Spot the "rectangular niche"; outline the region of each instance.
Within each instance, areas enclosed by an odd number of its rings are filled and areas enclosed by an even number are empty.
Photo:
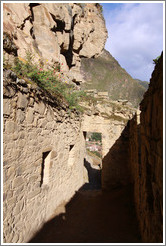
[[[48,185],[49,181],[49,177],[50,165],[51,155],[51,151],[46,151],[48,152],[43,152],[42,159],[42,164],[41,177],[41,181],[40,186],[44,185]]]
[[[73,166],[74,163],[76,158],[75,155],[76,154],[75,151],[75,146],[74,145],[70,145],[69,148],[69,155],[68,162],[68,166]]]

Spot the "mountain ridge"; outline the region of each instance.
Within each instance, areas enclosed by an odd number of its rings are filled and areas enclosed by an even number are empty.
[[[144,82],[137,79],[133,79],[126,71],[125,69],[121,67],[117,60],[106,50],[104,49],[101,55],[96,58],[84,59],[83,57],[81,60],[81,72],[86,82],[86,83],[82,84],[82,89],[96,89],[99,91],[108,91],[110,99],[114,100],[123,99],[127,100],[132,103],[133,107],[138,107],[139,104],[143,97],[143,95],[148,87]]]

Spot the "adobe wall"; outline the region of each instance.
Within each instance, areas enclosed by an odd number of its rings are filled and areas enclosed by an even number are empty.
[[[3,174],[4,185],[3,189],[4,195],[3,213],[4,223],[3,227],[4,237],[4,243],[18,243],[27,242],[40,227],[53,215],[55,210],[59,204],[67,202],[84,183],[83,176],[84,169],[83,164],[85,149],[85,142],[83,134],[80,130],[80,116],[73,112],[69,114],[65,105],[61,106],[56,105],[56,101],[41,91],[41,89],[25,82],[24,80],[18,79],[12,71],[4,72],[4,126],[3,130],[4,150],[3,165],[4,169]],[[45,165],[45,169],[42,168],[43,162],[43,153],[49,152],[49,159]]]
[[[162,237],[163,215],[163,62],[161,57],[153,72],[148,91],[145,94],[140,106],[141,111],[140,118],[140,123],[139,121],[139,117],[135,116],[131,122],[130,120],[130,166],[132,173],[132,181],[134,185],[134,191],[136,211],[140,226],[143,242],[148,243],[161,243],[163,239]]]

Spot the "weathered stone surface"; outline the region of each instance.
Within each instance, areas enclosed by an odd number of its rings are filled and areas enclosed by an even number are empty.
[[[41,103],[35,103],[34,106],[34,110],[40,114],[43,115],[45,110],[45,106],[43,102],[39,102]]]
[[[13,181],[13,188],[16,188],[24,183],[24,179],[20,176],[21,177],[16,177]]]
[[[18,98],[17,107],[21,109],[25,109],[27,106],[28,102],[27,98],[25,94],[20,94]]]
[[[163,100],[162,96],[163,90],[163,66],[162,55],[151,77],[149,88],[145,94],[141,106],[140,122],[137,121],[137,117],[130,121],[130,165],[132,173],[134,188],[135,200],[135,204],[141,232],[144,243],[161,243],[163,239],[162,217],[163,191],[163,179],[162,181],[163,173],[163,152],[162,154],[163,146]]]
[[[28,111],[26,116],[26,120],[28,124],[29,124],[33,123],[34,117],[34,109],[32,108],[28,108]]]
[[[17,124],[16,123],[12,121],[10,121],[6,122],[6,124],[5,129],[8,134],[11,133],[15,133],[13,132],[17,131]]]
[[[9,114],[4,121],[4,166],[4,208],[7,208],[4,211],[5,218],[8,217],[10,223],[4,225],[4,242],[27,242],[33,234],[41,227],[45,220],[48,220],[58,205],[65,200],[68,201],[73,195],[76,189],[82,186],[84,181],[82,175],[84,167],[83,168],[84,145],[81,143],[85,141],[80,133],[80,118],[73,115],[72,120],[63,108],[62,112],[60,108],[56,110],[45,102],[49,100],[44,98],[38,104],[38,99],[34,88],[28,88],[29,97],[26,97],[24,92],[20,90],[20,85],[15,83],[17,90],[17,94],[6,101],[8,105],[15,105],[15,116]],[[69,146],[71,142],[76,145],[75,152],[80,154],[75,154],[75,161],[77,165],[69,168],[67,163],[69,152]],[[44,175],[47,176],[48,183],[45,187],[41,184],[42,176],[43,159],[44,153],[51,151],[49,160],[45,165],[48,172],[44,170]],[[32,222],[23,226],[26,217]],[[11,236],[10,224],[15,230]],[[61,119],[62,123],[57,123],[57,118]],[[31,107],[28,106],[31,99]],[[67,117],[69,121],[63,121]],[[31,206],[27,205],[32,201]],[[69,175],[73,171],[73,176]],[[40,205],[35,205],[40,202]],[[35,222],[37,218],[37,225]]]
[[[19,214],[22,210],[24,205],[24,203],[22,199],[21,201],[17,202],[15,206],[14,211],[13,211],[15,215]]]
[[[19,109],[17,111],[16,117],[17,115],[17,122],[19,123],[23,123],[23,122],[25,118],[25,112],[23,110]]]
[[[37,189],[33,191],[28,194],[28,198],[31,199],[38,195],[40,192],[41,191],[39,187],[38,189]]]
[[[4,3],[4,32],[8,33],[15,38],[12,43],[18,48],[17,52],[19,57],[25,58],[26,54],[26,50],[28,50],[35,55],[35,60],[36,62],[42,59],[46,67],[54,64],[54,62],[61,64],[61,71],[65,73],[69,71],[68,75],[73,77],[73,81],[78,81],[82,82],[83,78],[78,76],[80,69],[80,56],[89,57],[98,56],[103,49],[107,38],[107,33],[104,20],[100,11],[96,4],[91,3],[87,3],[82,6],[76,3],[42,3],[34,5],[32,3],[28,4],[22,3]],[[74,60],[74,64],[70,63]],[[73,72],[70,73],[70,68]],[[74,42],[70,41],[73,39]]]
[[[3,114],[6,115],[10,115],[11,109],[10,100],[8,99],[4,99],[3,104]]]

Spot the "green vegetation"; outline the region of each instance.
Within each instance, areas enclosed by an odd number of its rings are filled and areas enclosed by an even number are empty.
[[[90,141],[100,141],[101,143],[102,136],[101,138],[101,133],[93,132],[89,140]]]
[[[48,70],[45,70],[42,66],[38,66],[33,64],[33,57],[30,52],[27,52],[26,59],[27,60],[16,58],[13,66],[12,69],[17,75],[18,76],[26,80],[27,82],[36,84],[41,88],[50,93],[50,94],[58,99],[62,99],[67,102],[68,106],[69,104],[69,109],[76,109],[80,111],[84,110],[79,106],[79,102],[81,98],[86,96],[86,93],[83,91],[78,91],[74,90],[74,86],[71,84],[69,84],[62,82],[62,77],[60,73],[59,72],[59,76],[55,73],[60,71],[60,67],[59,64],[52,66],[52,68]]]
[[[87,149],[88,150],[86,150],[89,155],[93,157],[97,157],[96,156],[100,158],[102,158],[102,156],[99,152],[95,151],[91,151]]]
[[[89,151],[92,153],[97,156],[101,158],[103,156],[97,151]]]
[[[82,73],[85,77],[86,83],[82,84],[82,89],[97,89],[97,91],[108,91],[110,99],[115,100],[122,99],[126,99],[131,102],[134,107],[137,107],[142,99],[144,94],[146,90],[144,86],[139,82],[131,77],[119,64],[105,49],[102,54],[98,57],[94,59],[93,57],[88,59],[82,58],[81,65],[81,69]]]
[[[153,59],[153,63],[156,64],[157,64],[161,56],[162,55],[159,56],[155,59]]]
[[[103,8],[101,4],[97,3],[96,2],[96,7],[97,7],[100,13],[104,12],[103,11]]]

